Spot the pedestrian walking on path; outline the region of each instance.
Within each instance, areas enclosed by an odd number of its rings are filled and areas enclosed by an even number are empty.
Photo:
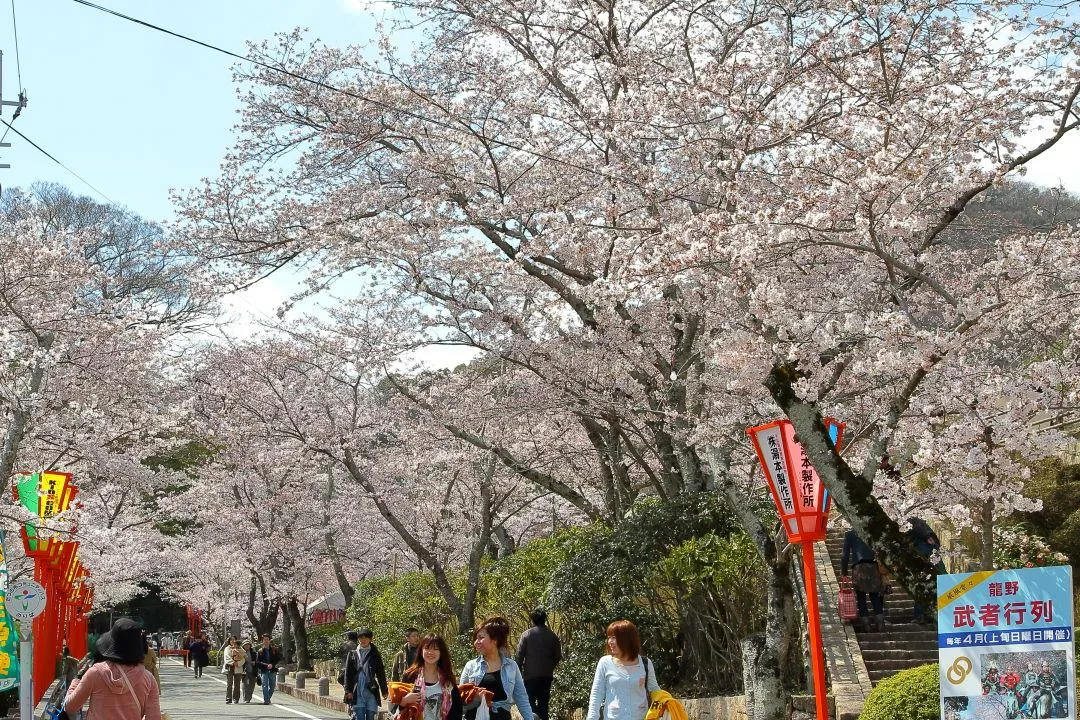
[[[190,645],[191,662],[194,669],[194,677],[202,677],[204,668],[210,664],[209,650],[210,646],[204,635],[200,634],[193,639]]]
[[[64,711],[71,718],[76,717],[86,701],[90,700],[90,707],[84,716],[84,720],[161,720],[158,689],[153,676],[143,664],[146,647],[141,633],[136,623],[129,618],[119,618],[113,625],[111,630],[101,635],[96,646],[96,653],[102,659],[75,677],[64,699]]]
[[[477,685],[493,694],[490,720],[510,720],[510,707],[516,706],[524,720],[533,720],[533,713],[520,669],[516,661],[509,656],[508,643],[510,624],[506,618],[497,616],[484,621],[473,631],[474,647],[479,656],[465,664],[459,683]],[[467,720],[475,720],[479,701],[474,701],[465,706],[465,716]]]
[[[247,654],[240,645],[236,637],[230,637],[227,645],[222,654],[222,672],[226,678],[226,704],[239,703],[241,686],[246,675],[245,670],[245,662]]]
[[[462,699],[456,683],[449,649],[444,639],[436,634],[429,634],[417,641],[415,662],[402,673],[401,682],[414,684],[414,689],[401,700],[398,720],[462,720]]]
[[[190,631],[186,631],[180,643],[180,648],[182,653],[183,663],[184,667],[190,667],[191,663],[190,646],[194,639]]]
[[[850,566],[852,574],[852,581],[856,596],[859,622],[864,630],[884,630],[884,581],[874,551],[852,528],[846,532],[844,536],[841,565],[841,575],[846,577]],[[873,618],[870,617],[867,602],[868,596],[873,610]]]
[[[548,720],[550,695],[554,670],[562,658],[560,641],[556,634],[547,627],[547,612],[540,607],[529,614],[534,626],[520,636],[516,656],[516,660],[521,668],[530,704],[538,720]]]
[[[276,672],[281,660],[281,652],[271,644],[271,636],[265,633],[262,637],[262,646],[258,651],[256,657],[256,666],[258,670],[263,693],[263,704],[269,705],[276,686]]]
[[[160,681],[158,656],[152,644],[148,642],[148,638],[144,631],[144,641],[146,645],[146,650],[143,660],[143,664],[146,668],[151,673],[154,678],[158,693],[160,694]]]
[[[245,703],[250,703],[256,683],[257,671],[257,653],[250,639],[245,639],[242,644],[245,653],[244,670],[243,695]]]
[[[227,680],[219,674],[208,672],[204,678],[197,679],[183,668],[181,658],[174,660],[163,660],[161,667],[163,690],[161,701],[162,718],[170,720],[298,720],[349,720],[345,713],[315,705],[283,693],[276,693],[271,705],[263,705],[260,698],[248,706],[229,705],[222,707],[221,694]]]
[[[345,667],[345,701],[353,706],[355,720],[374,720],[382,700],[389,693],[384,663],[378,648],[372,643],[373,633],[369,628],[360,628],[357,632],[357,649],[349,655]]]
[[[411,627],[405,631],[406,641],[400,650],[394,655],[390,677],[390,681],[402,681],[405,672],[414,665],[418,656],[417,652],[420,639],[419,629]]]
[[[628,620],[619,620],[610,624],[606,630],[609,653],[598,661],[590,694],[586,720],[599,720],[602,708],[604,720],[643,720],[649,708],[649,694],[659,689],[654,667],[648,659],[641,655],[641,644],[639,632],[634,624]]]

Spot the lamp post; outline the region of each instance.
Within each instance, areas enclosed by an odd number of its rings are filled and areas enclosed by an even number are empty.
[[[793,425],[785,418],[753,427],[746,430],[753,444],[789,542],[798,544],[802,547],[803,573],[806,592],[812,674],[814,679],[814,691],[817,720],[828,720],[828,708],[825,681],[825,665],[822,644],[813,543],[825,539],[830,501],[829,495],[808,458],[803,447],[796,439]],[[825,423],[834,446],[840,449],[844,424],[827,417]]]

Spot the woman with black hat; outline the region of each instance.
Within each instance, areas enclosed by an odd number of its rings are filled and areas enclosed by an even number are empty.
[[[160,706],[156,684],[152,675],[142,664],[146,648],[138,625],[129,618],[119,618],[110,631],[101,635],[96,644],[96,655],[101,658],[72,682],[64,701],[64,710],[68,716],[75,717],[86,701],[90,699],[90,707],[83,720],[161,720]]]

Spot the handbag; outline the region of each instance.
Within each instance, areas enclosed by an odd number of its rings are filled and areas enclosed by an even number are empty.
[[[847,576],[842,576],[839,581],[838,605],[838,609],[840,617],[843,622],[852,622],[858,617],[856,598],[851,578]]]

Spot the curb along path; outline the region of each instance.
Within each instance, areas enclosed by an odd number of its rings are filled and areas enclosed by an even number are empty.
[[[161,705],[163,713],[167,713],[171,720],[225,720],[236,718],[267,720],[295,720],[302,718],[308,720],[338,720],[348,718],[346,714],[311,705],[298,700],[279,690],[274,694],[271,705],[262,705],[261,700],[261,688],[257,685],[251,703],[225,704],[225,682],[216,668],[207,667],[202,678],[195,678],[191,669],[172,659],[162,659],[160,670],[162,686]]]

